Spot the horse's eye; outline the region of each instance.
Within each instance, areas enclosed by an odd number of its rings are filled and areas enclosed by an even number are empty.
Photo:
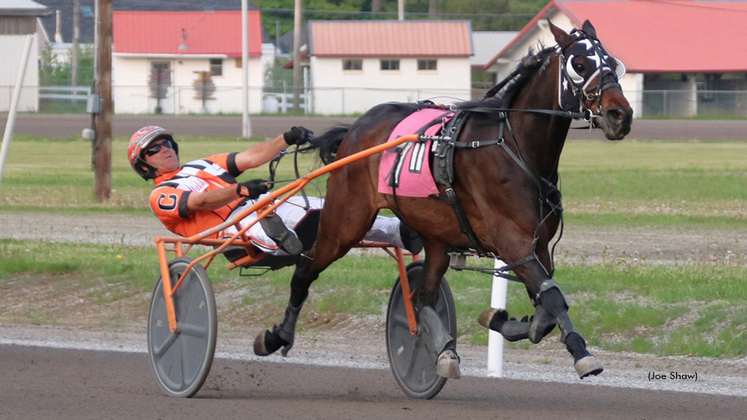
[[[578,73],[582,73],[585,69],[584,65],[578,63],[573,65],[574,70]]]

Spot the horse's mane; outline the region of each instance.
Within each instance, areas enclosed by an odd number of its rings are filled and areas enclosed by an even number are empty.
[[[509,107],[513,97],[539,69],[543,69],[549,61],[550,54],[554,51],[554,47],[544,48],[537,52],[530,50],[528,54],[520,60],[520,62],[509,75],[487,92],[482,100],[470,101],[466,101],[457,105],[457,109],[469,110],[475,108],[505,108]]]

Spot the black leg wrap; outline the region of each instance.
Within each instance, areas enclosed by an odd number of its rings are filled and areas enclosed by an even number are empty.
[[[283,319],[279,326],[274,325],[272,331],[268,330],[256,337],[254,344],[254,351],[256,355],[265,356],[273,353],[282,347],[282,355],[285,357],[293,345],[296,325],[297,321],[302,305],[295,309],[290,303],[286,309]]]
[[[555,328],[557,324],[555,317],[551,316],[544,308],[543,306],[539,304],[535,306],[535,313],[533,317],[528,335],[529,340],[534,344],[538,343]]]
[[[590,354],[586,348],[586,344],[584,339],[577,333],[569,333],[564,342],[566,344],[567,350],[573,355],[575,363],[577,362],[585,357],[590,356]]]
[[[551,317],[556,318],[563,312],[568,311],[568,305],[564,295],[553,280],[547,280],[541,284],[540,292],[537,295],[536,300],[547,312]]]
[[[511,342],[527,339],[529,337],[530,323],[514,320],[509,320],[504,323],[502,327],[499,331],[503,336],[506,339]]]
[[[516,341],[528,338],[529,329],[530,323],[523,318],[521,322],[514,319],[509,319],[506,309],[489,308],[482,313],[478,319],[478,322],[491,330],[499,332],[509,341]]]

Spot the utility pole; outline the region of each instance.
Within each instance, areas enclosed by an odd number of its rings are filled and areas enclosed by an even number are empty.
[[[97,39],[97,55],[95,93],[100,96],[100,112],[95,115],[95,137],[93,149],[94,160],[93,164],[95,175],[95,196],[98,202],[105,202],[110,198],[111,186],[111,150],[112,132],[111,128],[112,98],[111,68],[112,64],[112,47],[113,41],[112,36],[112,0],[96,0],[99,7],[99,20]]]
[[[294,17],[294,34],[293,38],[294,42],[293,51],[293,110],[296,114],[300,109],[299,99],[301,90],[301,56],[300,51],[301,45],[302,17],[302,0],[295,0]]]
[[[72,67],[71,74],[71,86],[77,86],[78,82],[78,70],[79,38],[80,7],[79,0],[74,0],[73,11],[73,31],[72,42],[71,63]]]
[[[249,116],[249,102],[248,79],[249,75],[248,48],[249,39],[248,38],[248,5],[247,0],[241,0],[242,24],[242,137],[247,138],[251,137],[251,126]]]

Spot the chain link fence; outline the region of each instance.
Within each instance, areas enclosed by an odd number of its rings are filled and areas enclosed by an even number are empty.
[[[204,89],[198,92],[195,86],[169,86],[155,90],[147,85],[137,86],[120,86],[114,85],[114,112],[121,114],[154,114],[158,111],[165,114],[238,114],[242,113],[241,86],[218,86],[206,96]],[[476,86],[469,91],[449,89],[397,89],[344,87],[319,89],[302,89],[300,108],[304,114],[335,115],[358,115],[377,104],[392,101],[412,101],[430,99],[437,103],[453,103],[461,100],[480,99],[488,89],[484,86]],[[646,90],[629,96],[640,98],[640,113],[636,112],[636,117],[651,118],[715,118],[747,118],[747,91],[667,90]],[[24,86],[24,91],[38,94],[39,112],[70,113],[86,113],[87,87],[42,86]],[[249,87],[249,109],[251,114],[283,114],[293,109],[293,87],[287,85],[269,88]],[[0,109],[8,109],[12,98],[13,86],[0,85]]]

